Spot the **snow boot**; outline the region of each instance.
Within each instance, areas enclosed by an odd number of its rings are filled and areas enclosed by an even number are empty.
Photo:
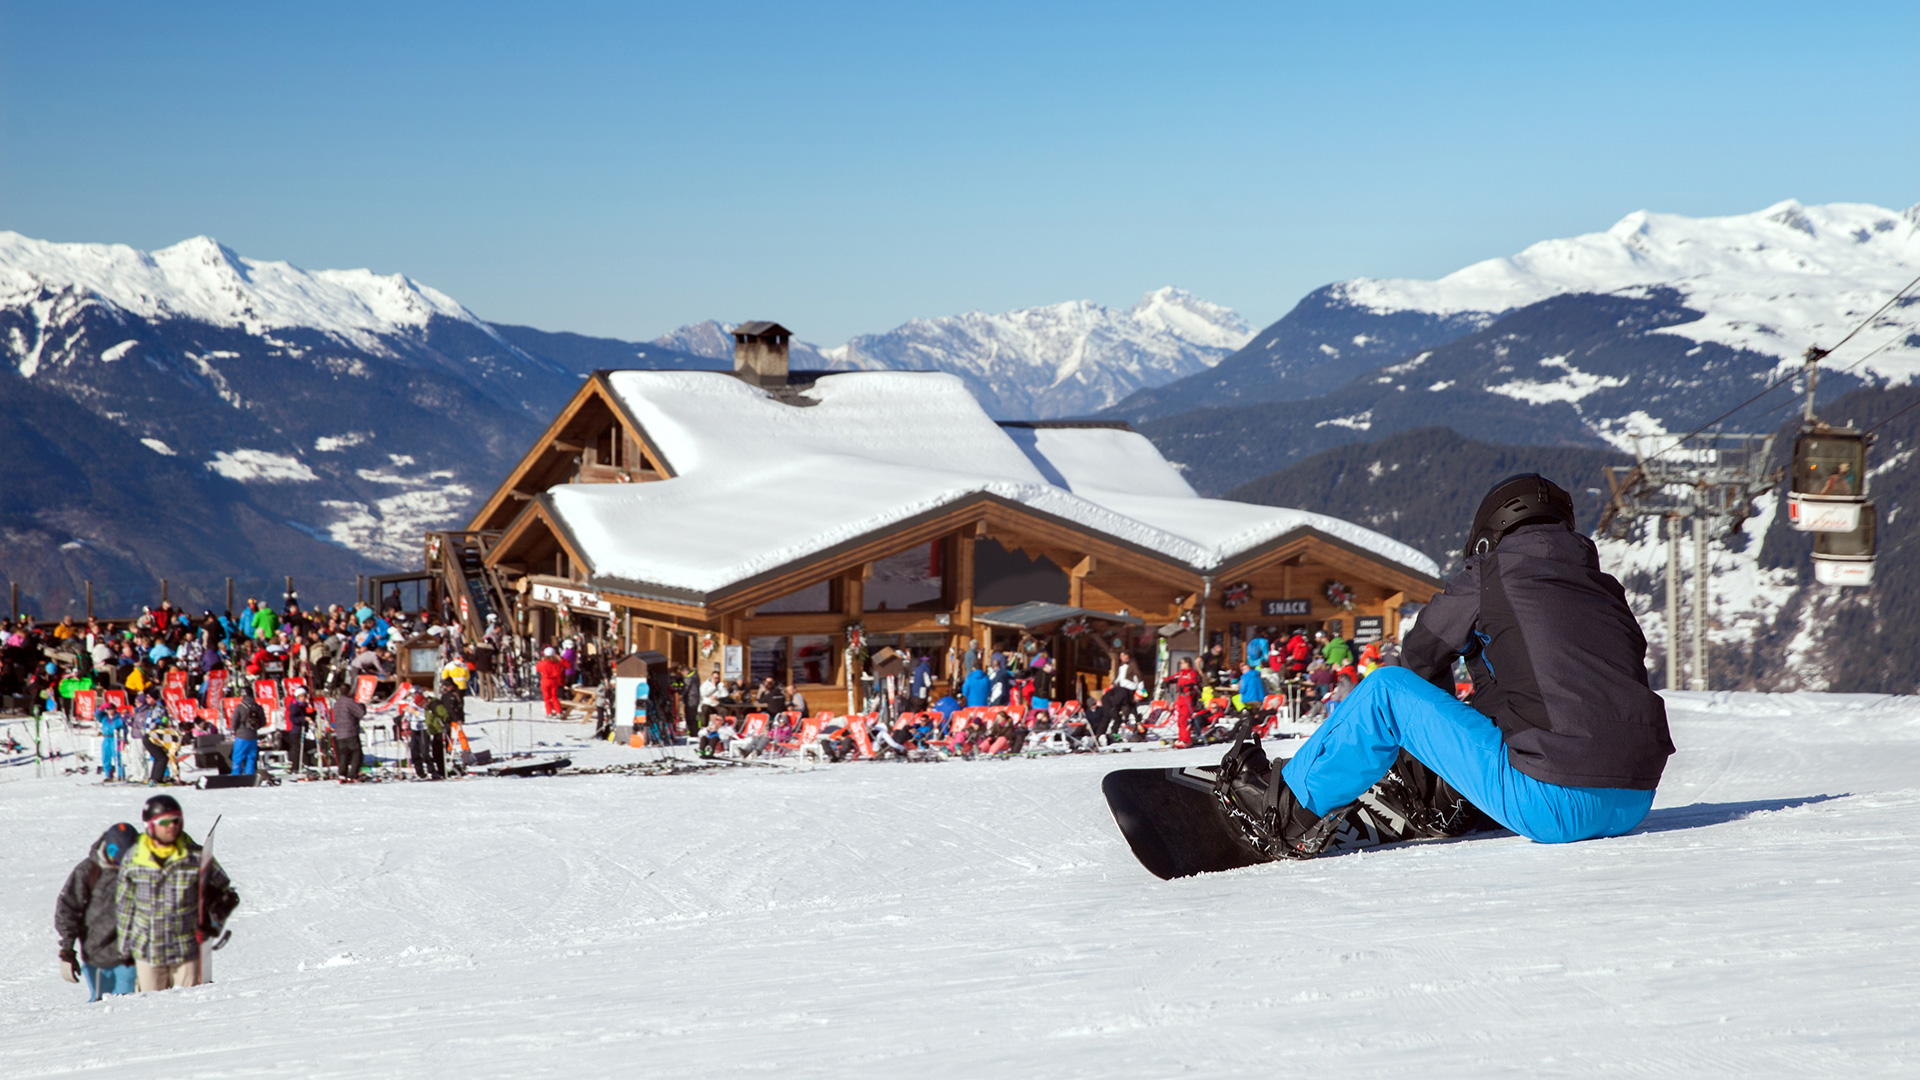
[[[1258,740],[1248,740],[1250,724],[1244,721],[1234,734],[1235,744],[1224,756],[1215,777],[1215,798],[1246,844],[1270,859],[1308,859],[1320,854],[1341,835],[1353,803],[1318,817],[1301,804],[1280,773],[1287,759],[1271,764]]]

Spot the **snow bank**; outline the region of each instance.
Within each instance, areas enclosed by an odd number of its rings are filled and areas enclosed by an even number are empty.
[[[193,834],[224,813],[217,846],[243,897],[214,985],[92,1006],[54,974],[53,897],[68,871],[108,823],[136,817],[146,790],[0,772],[0,823],[10,840],[0,899],[0,1025],[9,1076],[515,1077],[565,1075],[880,1077],[1076,1076],[1905,1075],[1920,1033],[1910,958],[1919,954],[1920,700],[1672,695],[1676,755],[1647,824],[1623,838],[1549,847],[1505,835],[1262,867],[1169,884],[1149,877],[1127,853],[1098,792],[1106,769],[1213,760],[1203,751],[917,766],[854,764],[801,773],[739,771],[663,779],[592,777],[179,793]]]

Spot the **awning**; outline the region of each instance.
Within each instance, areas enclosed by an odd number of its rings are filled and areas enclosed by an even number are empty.
[[[975,616],[974,621],[980,624],[1021,629],[1029,632],[1077,618],[1134,626],[1145,625],[1143,620],[1134,616],[1045,602],[1034,601],[1020,604]]]

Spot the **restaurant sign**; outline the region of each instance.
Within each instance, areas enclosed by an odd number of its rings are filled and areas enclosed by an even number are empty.
[[[531,598],[537,602],[543,602],[574,609],[591,611],[603,614],[610,614],[613,606],[596,593],[535,582],[531,586]]]
[[[1311,601],[1307,599],[1263,599],[1261,603],[1262,616],[1268,617],[1305,616],[1311,613]]]

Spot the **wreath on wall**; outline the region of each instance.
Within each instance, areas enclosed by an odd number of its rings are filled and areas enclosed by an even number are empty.
[[[1352,610],[1355,602],[1355,595],[1353,589],[1347,585],[1337,580],[1331,580],[1326,583],[1325,590],[1325,595],[1330,602],[1346,610]]]
[[[709,632],[702,635],[699,645],[700,656],[704,659],[713,657],[718,648],[718,643],[715,635]]]
[[[1061,630],[1065,636],[1071,639],[1080,637],[1088,632],[1089,627],[1085,619],[1076,617],[1068,620],[1062,624]]]
[[[1244,581],[1227,586],[1223,595],[1223,606],[1230,609],[1240,606],[1250,600],[1252,588],[1250,582]]]

